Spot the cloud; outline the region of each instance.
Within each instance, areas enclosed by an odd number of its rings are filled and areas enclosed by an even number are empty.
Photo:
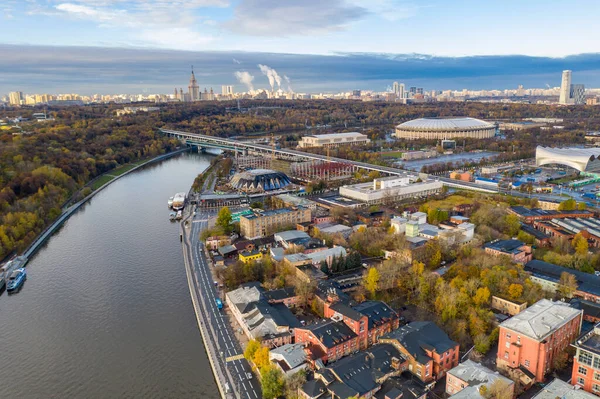
[[[342,0],[242,0],[235,9],[233,19],[224,23],[226,28],[236,33],[257,36],[272,36],[276,37],[296,35],[316,34],[343,29],[350,23],[358,20],[368,15],[369,11],[365,7],[349,4]]]
[[[410,18],[417,15],[419,9],[427,7],[423,5],[416,5],[413,1],[403,0],[370,0],[367,5],[363,0],[349,0],[349,3],[358,6],[364,5],[370,12],[379,16],[380,17],[389,21],[398,21],[398,20]]]
[[[100,22],[112,21],[116,19],[125,17],[127,13],[125,10],[119,10],[103,9],[93,8],[85,5],[69,3],[61,3],[55,7],[57,10],[79,18],[95,20],[95,21]]]
[[[241,62],[235,58],[232,58],[233,62],[236,64],[241,64]]]

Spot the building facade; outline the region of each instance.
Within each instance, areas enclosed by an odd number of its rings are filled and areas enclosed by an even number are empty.
[[[446,379],[446,393],[453,398],[460,399],[472,399],[478,397],[480,387],[485,385],[488,386],[492,384],[497,380],[501,380],[505,384],[507,392],[511,395],[506,397],[513,397],[515,385],[513,381],[493,371],[482,365],[471,360],[467,360],[456,367],[448,371]]]
[[[597,324],[593,330],[580,337],[573,345],[577,351],[574,358],[571,383],[580,387],[587,391],[600,396],[600,324]]]
[[[521,304],[504,299],[497,296],[492,296],[491,304],[491,308],[499,311],[503,313],[511,316],[515,316],[523,311],[527,308],[527,302],[521,303]]]
[[[562,75],[561,84],[559,98],[559,103],[565,105],[570,104],[571,102],[570,92],[571,88],[571,84],[572,70],[563,70]]]
[[[536,382],[543,382],[546,376],[552,369],[555,358],[565,351],[574,339],[579,335],[583,318],[583,312],[573,308],[564,303],[542,299],[521,313],[503,322],[499,327],[499,340],[497,358],[497,364],[498,368],[521,380],[526,386]]]
[[[329,147],[327,146],[335,147],[345,145],[351,145],[366,144],[370,143],[370,139],[366,135],[356,132],[349,132],[347,133],[337,133],[307,136],[303,137],[299,143],[299,148],[324,147]]]
[[[249,239],[259,238],[270,234],[276,229],[287,226],[294,226],[298,223],[311,222],[311,213],[310,209],[301,207],[295,208],[284,208],[260,212],[255,212],[251,215],[240,216],[240,227],[241,235]]]

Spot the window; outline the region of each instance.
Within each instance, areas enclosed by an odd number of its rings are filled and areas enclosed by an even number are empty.
[[[582,386],[584,386],[585,382],[585,381],[582,377],[578,377],[577,379],[577,383]]]
[[[593,367],[596,368],[600,368],[600,358],[598,357],[594,357],[593,360]]]
[[[510,333],[506,333],[506,338],[510,340],[511,338],[511,334]]]
[[[592,387],[592,391],[596,393],[600,392],[600,385],[598,384],[593,384]]]
[[[580,363],[588,365],[592,365],[592,362],[593,356],[589,353],[581,351],[578,359]]]
[[[585,367],[579,366],[578,369],[578,373],[582,375],[587,375],[587,369]]]
[[[524,365],[526,366],[524,367],[528,367],[530,366],[530,362],[529,360],[525,360]]]
[[[517,336],[517,343],[520,344],[521,342],[520,336]]]
[[[510,348],[511,343],[507,341],[505,344],[506,348]]]
[[[600,381],[600,373],[594,373],[594,379]]]
[[[505,351],[504,356],[505,359],[508,359],[509,355],[509,352],[507,351]]]
[[[426,371],[425,376],[428,377],[429,375],[429,371],[427,368]]]

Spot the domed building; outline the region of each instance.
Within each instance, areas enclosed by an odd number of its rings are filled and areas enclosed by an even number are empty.
[[[236,173],[231,179],[230,183],[233,188],[246,192],[260,192],[280,189],[285,187],[291,183],[290,179],[285,173],[266,169],[255,169],[253,170]]]
[[[396,138],[409,139],[429,139],[434,140],[460,138],[471,138],[482,139],[494,137],[496,130],[495,125],[479,119],[467,117],[452,117],[450,118],[421,118],[405,122],[397,126],[394,135]]]

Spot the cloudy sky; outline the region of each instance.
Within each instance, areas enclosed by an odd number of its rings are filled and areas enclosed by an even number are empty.
[[[4,85],[22,85],[28,91],[33,82],[43,82],[49,91],[61,83],[65,89],[88,82],[79,92],[108,90],[111,84],[120,85],[126,91],[142,88],[154,90],[186,85],[189,64],[194,63],[202,76],[201,85],[216,86],[237,81],[233,73],[246,71],[255,78],[254,83],[261,87],[266,80],[257,67],[258,63],[267,64],[289,78],[298,88],[332,90],[342,81],[344,88],[355,87],[382,90],[386,79],[413,81],[427,87],[441,82],[455,87],[488,87],[492,84],[558,84],[560,68],[567,67],[574,70],[574,75],[590,80],[587,85],[599,84],[597,63],[589,61],[592,56],[564,58],[569,55],[599,52],[597,20],[600,15],[600,0],[514,0],[492,1],[469,0],[79,0],[0,0],[0,42],[15,58],[0,60],[0,93],[18,89]],[[76,64],[78,69],[70,71],[73,85],[62,74]],[[523,68],[506,62],[524,60]],[[182,65],[168,65],[169,56]],[[502,65],[509,69],[514,79],[500,69]]]

